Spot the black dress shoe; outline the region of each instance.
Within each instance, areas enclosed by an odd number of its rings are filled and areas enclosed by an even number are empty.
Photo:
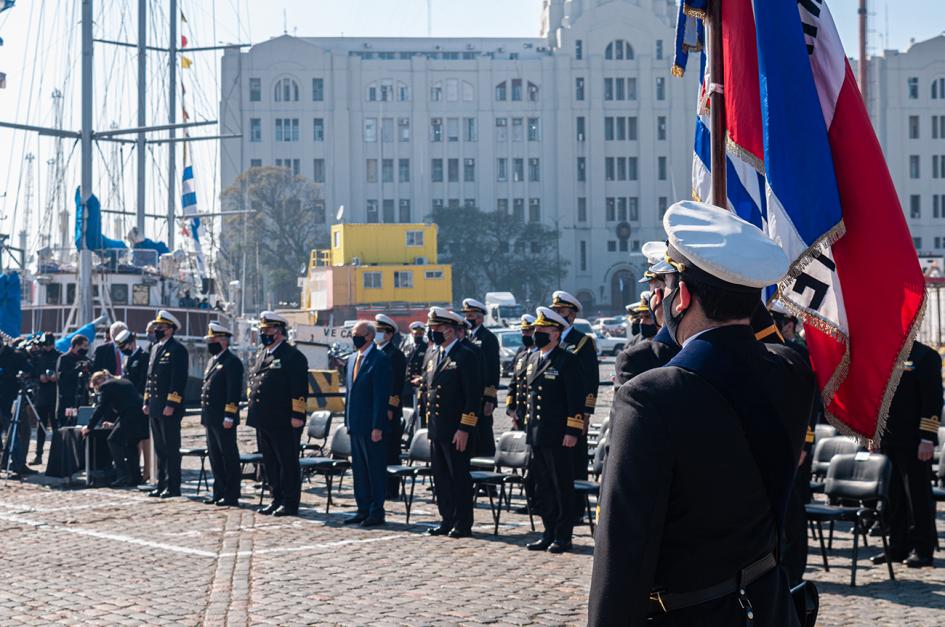
[[[164,499],[180,497],[182,492],[178,491],[164,490],[160,495],[160,499]]]
[[[16,471],[21,475],[25,476],[38,474],[38,471],[35,470],[24,465],[24,466]]]
[[[561,542],[555,541],[550,544],[547,549],[547,552],[555,554],[563,553],[571,550],[572,546],[572,542]]]
[[[452,529],[449,533],[448,536],[455,539],[458,538],[471,537],[472,533],[471,529],[466,528],[462,529],[457,527]]]
[[[361,524],[362,527],[372,527],[381,526],[385,524],[385,517],[374,517],[368,516]]]
[[[270,505],[257,509],[257,512],[264,515],[272,515],[280,506],[275,503],[271,503]]]
[[[239,500],[234,500],[222,499],[215,502],[215,505],[221,507],[239,507]]]
[[[120,488],[131,487],[133,484],[129,480],[125,479],[118,479],[110,484],[109,485],[110,488]]]
[[[160,488],[158,488],[151,490],[147,495],[148,497],[157,498],[161,496],[164,491],[164,490]]]
[[[213,505],[217,503],[219,499],[215,499],[212,497],[208,497],[204,499],[203,498],[202,503],[206,505]]]
[[[897,563],[904,561],[908,556],[908,554],[896,551],[892,551],[889,553],[890,557],[890,562]],[[871,557],[870,560],[872,564],[877,565],[885,564],[887,560],[886,553],[880,553]]]
[[[346,525],[351,525],[363,523],[369,516],[359,513],[354,516],[346,519],[342,523]]]
[[[41,465],[42,463],[42,456],[37,454],[29,463],[29,465]]]
[[[545,538],[541,538],[540,540],[530,543],[526,544],[526,549],[533,551],[546,551],[553,541],[550,539]]]
[[[913,551],[910,555],[904,562],[905,565],[910,568],[920,568],[933,566],[933,557],[931,554],[927,556],[920,556],[917,552]]]
[[[427,530],[427,534],[431,536],[435,536],[446,535],[450,534],[451,528],[448,526],[440,524],[440,526],[433,528]]]
[[[283,505],[278,508],[271,514],[275,517],[279,517],[298,516],[298,508],[289,508]]]

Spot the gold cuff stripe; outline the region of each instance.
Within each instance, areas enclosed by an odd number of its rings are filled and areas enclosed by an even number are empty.
[[[229,403],[225,405],[225,413],[237,413],[238,411],[238,405],[235,403]]]
[[[292,412],[304,413],[306,410],[306,404],[304,398],[301,397],[297,399],[292,399]]]
[[[596,395],[592,394],[588,394],[585,400],[585,405],[592,408],[596,406]]]
[[[478,419],[477,415],[474,413],[465,413],[461,415],[460,425],[474,427],[477,425]]]
[[[391,406],[395,407],[399,407],[400,405],[400,397],[397,395],[391,395],[389,398],[388,404]]]
[[[928,431],[932,433],[937,433],[939,426],[939,422],[937,418],[933,417],[934,418],[924,418],[920,420],[919,428],[924,431]]]
[[[813,431],[810,427],[808,427],[805,438],[805,443],[809,444],[814,442],[814,439],[815,435]]]
[[[167,396],[167,402],[176,403],[178,404],[182,402],[182,396],[175,392],[170,392]]]
[[[496,388],[493,386],[487,386],[484,390],[484,395],[487,396],[495,397],[496,395]]]
[[[566,423],[567,421],[567,427],[580,430],[583,430],[584,426],[584,421],[580,418],[568,417]]]

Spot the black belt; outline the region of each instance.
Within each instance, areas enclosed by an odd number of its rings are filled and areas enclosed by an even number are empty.
[[[777,561],[773,553],[769,553],[741,570],[737,576],[709,587],[697,591],[678,593],[655,591],[650,593],[651,614],[665,613],[698,605],[722,598],[740,591],[776,567]]]

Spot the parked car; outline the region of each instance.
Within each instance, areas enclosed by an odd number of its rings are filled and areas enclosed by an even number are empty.
[[[596,331],[605,335],[625,335],[626,323],[626,316],[616,316],[612,317],[606,317],[600,318],[594,323],[593,327]]]
[[[493,331],[498,339],[500,349],[499,353],[501,372],[503,376],[510,376],[514,363],[514,358],[519,348],[523,345],[520,331],[516,329],[498,329]]]
[[[595,335],[595,341],[597,348],[598,355],[611,355],[615,356],[623,350],[627,342],[627,337],[610,336],[597,332]]]

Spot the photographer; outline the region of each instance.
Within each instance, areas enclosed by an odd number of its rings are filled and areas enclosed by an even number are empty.
[[[48,429],[50,433],[58,427],[56,415],[57,364],[61,353],[55,349],[53,333],[44,333],[36,343],[38,349],[32,357],[33,377],[38,384],[37,391],[33,399],[35,408],[38,414],[37,418],[38,426],[37,431],[35,456],[31,463],[35,465],[41,464]]]
[[[130,380],[116,378],[106,370],[100,370],[91,375],[90,386],[100,398],[88,425],[82,428],[83,437],[87,437],[91,431],[99,427],[112,430],[107,440],[118,478],[110,487],[126,487],[138,485],[140,478],[137,444],[147,433],[147,419],[141,410],[142,399]]]
[[[89,340],[85,336],[77,335],[72,338],[69,351],[60,356],[57,364],[56,373],[58,381],[57,424],[61,426],[74,422],[78,407],[88,403],[87,381],[90,373],[91,363],[87,357],[89,346]]]
[[[26,385],[31,368],[28,356],[25,349],[21,348],[22,340],[16,340],[10,343],[5,343],[0,350],[0,418],[4,438],[16,438],[11,442],[6,441],[5,450],[7,446],[13,452],[11,464],[5,454],[1,461],[3,470],[9,468],[18,474],[35,474],[26,465],[26,459],[30,433],[28,413],[22,413],[16,435],[11,435],[10,430],[13,418],[14,403],[21,385]]]

